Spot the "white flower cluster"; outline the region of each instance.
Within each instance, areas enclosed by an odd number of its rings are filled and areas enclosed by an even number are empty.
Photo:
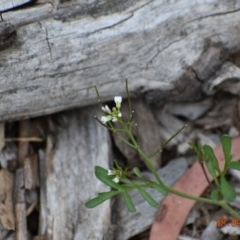
[[[115,170],[108,170],[108,175],[116,175],[114,179],[111,179],[116,183],[118,183],[120,179],[119,175],[118,177],[118,172]]]
[[[102,109],[107,115],[106,116],[102,116],[101,119],[101,120],[104,124],[108,122],[109,121],[115,122],[119,120],[117,119],[122,117],[122,115],[120,111],[121,106],[122,98],[121,96],[115,96],[114,99],[116,105],[117,106],[112,108],[112,112],[110,109],[106,104],[104,108],[103,106]]]

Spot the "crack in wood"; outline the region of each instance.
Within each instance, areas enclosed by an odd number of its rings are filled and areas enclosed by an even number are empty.
[[[146,65],[146,69],[148,69],[149,65],[153,62],[155,58],[165,50],[169,48],[169,47],[175,43],[177,43],[184,39],[194,32],[193,30],[192,32],[185,35],[181,38],[178,39],[171,42],[166,46],[161,49],[162,50],[157,50],[157,53],[148,61]]]
[[[80,5],[75,6],[71,5],[71,8],[65,7],[69,5],[63,5],[61,8],[61,4],[57,13],[55,14],[54,19],[59,20],[65,21],[70,18],[74,18],[80,15],[89,15],[93,17],[93,18],[97,18],[103,16],[114,14],[114,13],[124,11],[135,4],[143,0],[123,0],[125,1],[119,0],[112,0],[108,1],[104,1],[104,3],[100,3],[97,1],[93,3],[88,3]],[[69,10],[72,9],[74,10]]]
[[[231,11],[223,12],[215,13],[208,15],[206,15],[206,16],[194,19],[185,23],[184,25],[195,22],[201,20],[203,20],[209,18],[221,16],[227,16],[225,15],[235,13],[240,11],[239,7],[238,9],[236,9]]]
[[[100,32],[107,29],[110,29],[128,20],[133,17],[134,14],[132,12],[131,15],[128,17],[124,19],[123,19],[120,21],[116,23],[109,26],[104,27],[96,30],[92,32],[90,32],[83,36],[85,37],[89,37],[89,36],[98,32]]]
[[[46,33],[46,39],[48,47],[50,53],[51,61],[52,59],[52,53],[50,45],[48,36],[48,32],[47,28],[45,29]]]

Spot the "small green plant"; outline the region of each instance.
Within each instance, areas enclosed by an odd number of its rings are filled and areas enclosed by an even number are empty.
[[[95,87],[98,99],[105,116],[102,116],[100,120],[96,118],[98,122],[113,132],[126,144],[137,151],[141,155],[149,169],[150,169],[155,177],[155,182],[143,178],[140,170],[136,167],[131,171],[121,168],[115,160],[115,168],[111,170],[107,170],[99,166],[95,166],[95,174],[97,178],[107,186],[111,187],[112,191],[98,193],[98,196],[92,199],[85,204],[87,208],[93,208],[116,195],[121,194],[123,195],[126,206],[130,212],[135,212],[136,209],[128,192],[136,188],[141,195],[152,207],[158,207],[159,203],[155,200],[152,197],[149,193],[144,190],[147,188],[153,188],[160,192],[161,194],[166,196],[169,192],[186,198],[202,202],[214,204],[222,207],[234,217],[240,219],[240,215],[229,206],[227,202],[230,201],[234,201],[236,197],[236,192],[229,184],[225,176],[228,169],[235,169],[240,170],[240,162],[232,162],[233,158],[231,154],[231,140],[229,136],[223,135],[221,139],[225,162],[224,169],[221,171],[216,157],[213,150],[209,145],[205,145],[202,147],[200,143],[195,144],[189,143],[190,146],[194,149],[197,154],[199,162],[201,165],[208,182],[212,186],[207,174],[206,168],[216,184],[213,188],[209,199],[195,196],[182,192],[164,184],[152,163],[151,158],[163,150],[167,143],[186,127],[185,125],[178,131],[158,149],[152,154],[148,155],[142,150],[132,132],[132,122],[134,111],[132,111],[131,103],[128,89],[127,80],[126,81],[126,90],[128,99],[129,111],[129,120],[125,123],[122,118],[121,107],[122,98],[117,95],[114,99],[116,105],[110,110],[109,106],[103,104],[96,86]],[[130,141],[129,141],[122,137],[121,132],[125,132],[129,137]],[[119,122],[122,128],[119,129],[114,127],[114,122]],[[137,183],[131,179],[136,179],[138,183]]]

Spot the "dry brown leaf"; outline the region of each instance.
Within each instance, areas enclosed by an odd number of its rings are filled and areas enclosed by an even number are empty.
[[[13,208],[13,195],[12,197],[14,179],[13,174],[9,172],[5,169],[1,169],[3,170],[0,170],[0,220],[4,228],[10,230],[14,230],[15,228],[15,222]]]
[[[178,195],[169,194],[162,203],[167,209],[167,211],[163,218],[159,221],[155,220],[153,223],[150,236],[150,240],[176,240],[187,217],[190,211],[195,203],[195,201],[177,196]],[[207,187],[208,183],[202,171],[200,164],[197,162],[172,186],[176,189],[196,196],[200,196]],[[240,141],[240,136],[232,141],[232,147],[231,151],[235,158],[235,160],[240,159],[240,147],[239,149]],[[219,163],[220,168],[222,169],[224,165],[224,158],[222,149],[219,145],[214,151]],[[210,176],[208,178],[212,180]]]

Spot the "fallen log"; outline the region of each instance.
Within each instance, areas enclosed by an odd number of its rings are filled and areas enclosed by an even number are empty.
[[[236,1],[227,1],[222,0],[204,1],[194,0],[190,2],[185,0],[166,2],[162,0],[152,1],[145,0],[105,1],[95,1],[87,3],[80,0],[76,0],[60,4],[57,9],[50,4],[33,5],[10,9],[6,12],[2,12],[0,26],[0,120],[15,120],[48,114],[70,108],[89,105],[96,102],[96,96],[92,85],[97,84],[102,97],[104,101],[111,100],[113,95],[121,95],[125,97],[124,82],[125,78],[129,77],[129,88],[132,96],[142,95],[150,102],[156,103],[167,100],[176,101],[194,101],[202,99],[208,92],[204,87],[213,78],[217,78],[222,65],[229,60],[229,56],[239,51],[240,44],[238,23],[240,19],[240,3]],[[0,11],[5,11],[4,4],[0,3]],[[236,74],[235,79],[240,79]]]

